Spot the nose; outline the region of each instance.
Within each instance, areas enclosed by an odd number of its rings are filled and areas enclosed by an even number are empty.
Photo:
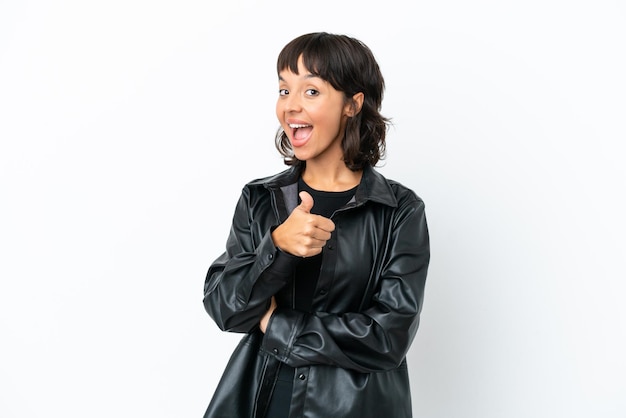
[[[284,110],[287,112],[297,112],[301,110],[301,102],[299,98],[296,94],[290,94],[284,97]]]

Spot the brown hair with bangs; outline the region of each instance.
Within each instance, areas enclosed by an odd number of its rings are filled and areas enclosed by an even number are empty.
[[[277,66],[278,73],[287,69],[298,75],[298,59],[302,56],[304,66],[314,75],[328,82],[337,90],[343,92],[345,101],[352,101],[355,94],[361,92],[365,95],[360,112],[348,119],[342,143],[343,157],[347,167],[354,171],[360,170],[368,166],[375,166],[380,159],[384,158],[385,148],[385,138],[389,119],[381,115],[380,111],[384,89],[384,80],[378,64],[371,50],[362,42],[349,36],[320,32],[302,35],[289,42],[278,55]],[[283,157],[286,165],[300,165],[304,163],[296,158],[288,138],[283,129],[279,128],[276,137],[276,147]]]

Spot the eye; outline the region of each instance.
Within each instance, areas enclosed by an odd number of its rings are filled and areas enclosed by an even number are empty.
[[[288,90],[286,89],[279,89],[279,95],[281,96],[285,96],[289,94]]]
[[[310,96],[315,96],[319,95],[319,91],[314,89],[307,89],[305,93]]]

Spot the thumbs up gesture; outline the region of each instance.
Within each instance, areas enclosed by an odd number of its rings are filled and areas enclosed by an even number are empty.
[[[309,257],[321,253],[322,249],[331,236],[331,232],[335,229],[334,223],[329,219],[319,215],[311,214],[310,212],[314,204],[314,200],[309,193],[303,191],[299,194],[301,201],[300,205],[295,208],[285,222],[275,229],[272,234],[273,243],[282,250],[293,255],[301,257]]]

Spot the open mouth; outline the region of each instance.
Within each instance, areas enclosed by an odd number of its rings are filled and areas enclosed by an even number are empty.
[[[293,138],[292,144],[295,146],[300,146],[304,144],[308,139],[313,129],[313,125],[303,124],[288,124],[292,131],[291,137]]]

